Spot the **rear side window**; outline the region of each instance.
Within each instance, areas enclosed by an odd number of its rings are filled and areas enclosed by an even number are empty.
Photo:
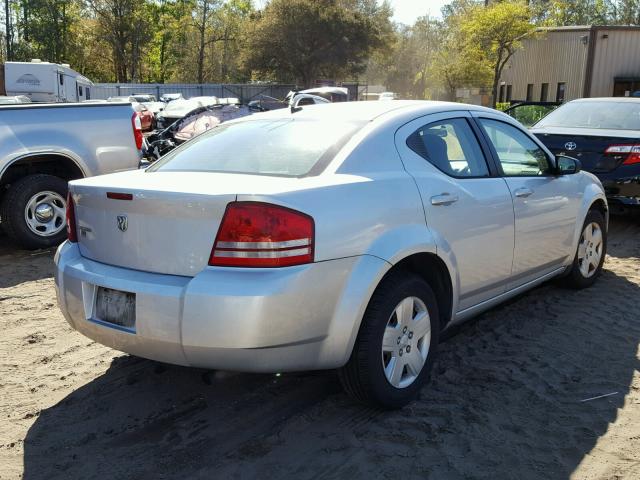
[[[485,158],[474,134],[466,119],[458,118],[431,123],[422,127],[408,137],[406,142],[408,147],[447,175],[455,177],[488,177],[489,173]]]
[[[165,156],[146,171],[189,171],[220,172],[299,177],[318,174],[322,171],[340,149],[362,125],[354,123],[336,121],[332,122],[295,118],[251,120],[220,125],[199,136]]]

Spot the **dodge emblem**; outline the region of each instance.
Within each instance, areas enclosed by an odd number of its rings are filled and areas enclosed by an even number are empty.
[[[123,232],[127,231],[128,225],[128,220],[126,215],[118,215],[117,218],[117,225],[119,230]]]
[[[572,151],[576,149],[577,147],[576,143],[574,142],[566,142],[564,146],[566,150]]]

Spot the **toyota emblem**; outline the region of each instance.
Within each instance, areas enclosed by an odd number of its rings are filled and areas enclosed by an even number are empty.
[[[566,142],[564,146],[566,150],[571,151],[575,150],[577,147],[576,143],[574,142]]]
[[[123,232],[127,231],[128,225],[128,220],[126,215],[117,215],[117,225],[119,230]]]

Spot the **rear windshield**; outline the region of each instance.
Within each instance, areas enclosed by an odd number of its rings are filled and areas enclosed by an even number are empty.
[[[337,152],[361,125],[355,123],[335,121],[320,121],[285,118],[244,121],[220,125],[197,137],[181,147],[169,153],[146,171],[191,171],[222,172],[297,177],[318,174],[323,170]]]
[[[562,127],[608,129],[635,130],[640,129],[640,102],[599,102],[571,102],[560,107],[539,121],[535,127]]]

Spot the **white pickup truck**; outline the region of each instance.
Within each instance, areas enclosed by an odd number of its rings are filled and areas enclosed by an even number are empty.
[[[64,104],[32,104],[0,106],[0,226],[11,239],[23,247],[30,249],[44,248],[56,245],[66,237],[65,212],[68,181],[85,177],[138,168],[143,140],[139,119],[129,103],[97,103],[77,104],[69,103]]]

